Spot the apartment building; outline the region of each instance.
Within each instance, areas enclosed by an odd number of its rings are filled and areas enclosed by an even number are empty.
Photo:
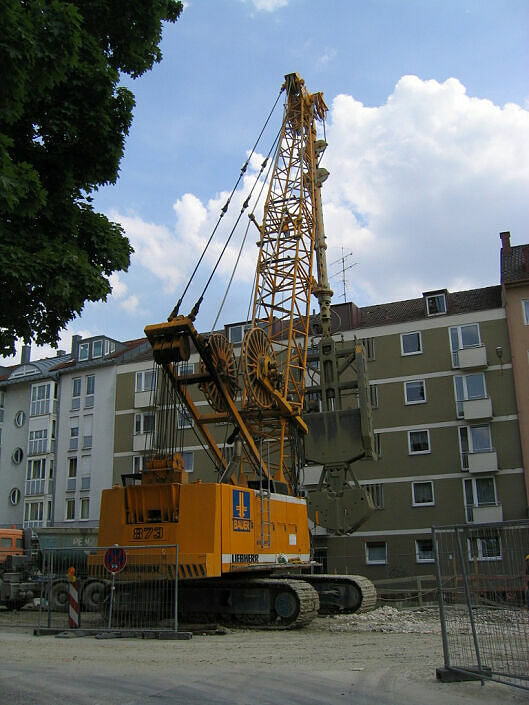
[[[103,336],[86,339],[74,335],[70,352],[59,351],[56,357],[31,362],[29,346],[24,346],[20,364],[3,370],[0,380],[0,498],[0,525],[31,527],[98,527],[101,490],[112,483],[112,466],[116,368],[133,351],[146,344],[143,339],[125,343]]]

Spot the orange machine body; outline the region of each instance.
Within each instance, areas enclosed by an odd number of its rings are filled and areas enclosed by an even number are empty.
[[[258,490],[228,484],[195,482],[190,484],[146,484],[124,487],[117,486],[102,492],[101,515],[106,521],[101,522],[98,542],[100,546],[151,546],[154,550],[159,546],[178,545],[179,579],[209,578],[242,571],[269,571],[279,568],[310,566],[310,543],[306,502],[304,498],[272,493],[269,497]]]

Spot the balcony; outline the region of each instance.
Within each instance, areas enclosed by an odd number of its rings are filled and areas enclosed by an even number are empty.
[[[463,411],[463,419],[468,420],[489,419],[493,417],[492,410],[492,403],[490,397],[484,397],[486,398],[466,400],[462,401]]]
[[[497,454],[495,450],[491,450],[487,451],[475,452],[468,453],[468,469],[470,473],[483,473],[498,472],[498,467]]]
[[[152,403],[151,397],[153,393],[150,391],[136,391],[134,397],[134,408],[142,408],[149,407]]]
[[[42,495],[46,494],[46,479],[32,479],[25,481],[25,496],[31,496]]]
[[[487,367],[486,347],[482,345],[480,346],[475,346],[461,349],[457,351],[458,364],[459,368],[464,369],[480,368]]]
[[[152,446],[152,433],[141,433],[133,435],[133,452],[139,452],[147,450],[151,450]]]
[[[501,504],[491,504],[489,505],[471,505],[467,506],[467,520],[471,523],[494,523],[503,521],[503,509]]]

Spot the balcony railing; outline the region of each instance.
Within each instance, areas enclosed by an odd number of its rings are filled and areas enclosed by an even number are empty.
[[[46,479],[34,479],[30,480],[25,480],[25,496],[43,495],[45,494],[46,484]]]
[[[503,511],[502,504],[494,503],[489,504],[473,505],[466,505],[466,512],[467,522],[472,523],[494,523],[503,521]]]
[[[485,398],[466,400],[462,401],[463,411],[463,416],[465,420],[488,419],[492,418],[492,403],[490,397],[485,397]]]
[[[453,367],[456,367],[464,369],[469,368],[481,368],[487,366],[486,346],[480,345],[470,347],[462,348],[452,353],[453,363]]]

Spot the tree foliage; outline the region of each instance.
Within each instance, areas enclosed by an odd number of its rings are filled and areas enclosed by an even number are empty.
[[[134,95],[119,83],[120,73],[137,78],[162,59],[159,46],[163,21],[176,22],[183,5],[175,0],[1,0],[0,15],[0,177],[0,355],[13,354],[16,338],[43,344],[57,344],[61,328],[80,313],[86,301],[103,301],[111,291],[109,277],[112,272],[128,269],[132,249],[121,227],[93,209],[91,195],[99,186],[116,182],[125,139],[132,121]]]

